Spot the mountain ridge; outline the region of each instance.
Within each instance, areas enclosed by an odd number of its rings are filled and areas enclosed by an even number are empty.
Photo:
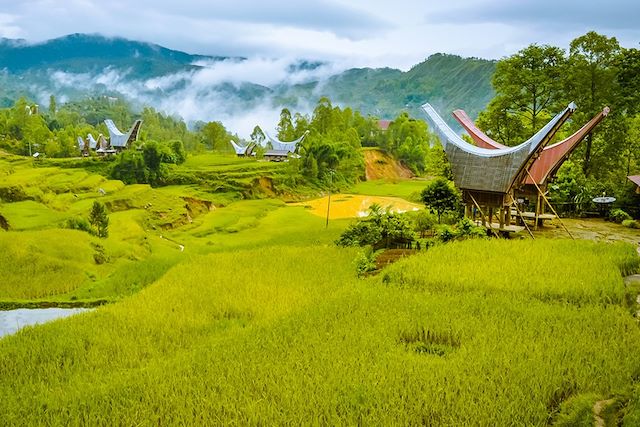
[[[182,106],[185,98],[191,97],[192,104],[207,106],[216,116],[229,117],[266,105],[276,109],[287,107],[295,111],[308,110],[322,96],[328,96],[334,103],[382,118],[394,118],[403,110],[421,118],[420,105],[427,101],[446,113],[456,108],[464,108],[473,118],[482,110],[493,96],[490,80],[495,68],[495,61],[439,53],[430,56],[407,71],[387,67],[375,68],[353,68],[331,73],[331,64],[322,60],[301,59],[282,65],[281,79],[266,83],[260,79],[272,71],[273,64],[252,74],[246,71],[255,66],[250,58],[191,54],[150,43],[93,34],[75,34],[32,44],[20,39],[0,39],[0,104],[5,105],[21,95],[44,102],[51,93],[63,101],[101,94],[120,95],[135,103],[147,104],[173,114],[179,114],[188,119],[202,119]]]

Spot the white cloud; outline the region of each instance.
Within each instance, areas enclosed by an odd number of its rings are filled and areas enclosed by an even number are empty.
[[[25,37],[33,42],[73,33],[97,33],[151,42],[192,53],[248,57],[246,61],[204,62],[201,70],[174,74],[143,81],[131,81],[116,71],[108,69],[96,77],[59,72],[52,76],[58,87],[87,88],[99,83],[141,102],[153,105],[166,112],[180,114],[187,120],[220,120],[231,130],[247,137],[256,123],[272,129],[278,119],[279,107],[274,107],[267,88],[259,103],[231,99],[222,84],[240,85],[247,81],[270,88],[282,83],[298,83],[323,78],[347,68],[367,66],[399,68],[405,70],[434,53],[441,52],[495,59],[511,54],[531,43],[548,43],[567,48],[570,40],[591,30],[618,37],[623,46],[637,47],[640,40],[640,29],[636,23],[640,5],[636,0],[611,0],[607,2],[528,0],[513,2],[505,0],[459,0],[455,1],[413,0],[311,0],[303,2],[284,0],[237,0],[233,2],[218,0],[138,0],[113,0],[106,2],[95,0],[1,0],[0,37]],[[297,58],[326,61],[331,65],[290,73],[289,67]],[[310,111],[312,107],[304,104],[299,110]]]
[[[0,13],[0,37],[11,38],[19,38],[24,36],[24,33],[20,26],[16,22],[18,18],[16,15]]]
[[[75,32],[96,33],[158,43],[171,48],[202,54],[272,58],[277,57],[300,57],[337,61],[355,66],[388,66],[405,69],[435,52],[443,52],[498,59],[534,42],[555,44],[565,47],[572,38],[592,30],[616,37],[626,46],[637,46],[640,36],[636,17],[640,12],[640,4],[635,0],[613,0],[603,3],[569,0],[562,2],[547,0],[524,0],[517,2],[502,0],[459,0],[452,2],[413,0],[398,0],[392,3],[385,0],[313,0],[302,2],[292,2],[288,0],[237,0],[233,2],[218,0],[182,0],[178,2],[166,0],[113,0],[105,3],[94,0],[2,0],[3,12],[0,16],[0,33],[7,37],[23,36],[30,40],[42,40]]]
[[[150,105],[163,112],[174,115],[178,115],[188,122],[199,121],[220,121],[232,132],[247,138],[257,124],[270,132],[274,129],[279,118],[281,106],[275,104],[270,88],[283,84],[288,85],[310,81],[320,81],[342,70],[336,64],[323,64],[312,69],[304,69],[297,60],[254,58],[243,61],[232,60],[222,61],[201,61],[197,63],[204,68],[194,71],[177,73],[147,80],[132,80],[127,72],[122,73],[110,67],[97,75],[52,70],[49,74],[55,89],[61,93],[66,89],[90,90],[100,86],[119,92],[142,105]],[[226,85],[238,87],[249,82],[264,86],[262,95],[250,100],[235,98],[235,91],[229,89]],[[302,101],[294,110],[305,114],[313,111],[312,101]],[[47,90],[41,89],[43,99],[48,99]]]

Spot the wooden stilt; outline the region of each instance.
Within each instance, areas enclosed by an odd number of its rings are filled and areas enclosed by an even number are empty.
[[[576,240],[575,239],[569,231],[568,229],[562,221],[557,213],[537,184],[534,179],[531,175],[529,171],[527,169],[527,173],[531,179],[535,186],[538,191],[539,196],[541,196],[552,211],[563,227],[570,237],[574,240]]]
[[[475,199],[471,194],[468,194],[471,199],[478,210],[482,218],[482,222],[484,227],[486,227],[485,215],[480,206]],[[490,226],[489,225],[489,229],[493,232],[496,237],[499,237],[499,234]]]
[[[511,196],[512,202],[514,207],[515,207],[517,214],[519,215],[522,222],[533,240],[535,238],[524,218],[522,214],[517,205],[517,201],[514,199],[512,195]]]

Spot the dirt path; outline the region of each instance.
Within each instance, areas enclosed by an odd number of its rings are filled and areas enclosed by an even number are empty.
[[[640,230],[628,228],[618,224],[595,218],[563,218],[562,221],[576,239],[592,240],[597,241],[624,241],[636,245],[640,244]],[[567,238],[568,236],[565,230],[560,224],[558,220],[547,223],[534,232],[535,237]]]
[[[615,399],[610,399],[604,400],[597,401],[594,405],[593,409],[595,421],[594,424],[597,427],[605,427],[605,420],[601,415],[603,410],[615,402]]]
[[[185,246],[169,238],[160,235],[159,238],[162,239],[169,241],[174,244],[177,245],[181,253],[182,252],[183,252],[185,248]]]

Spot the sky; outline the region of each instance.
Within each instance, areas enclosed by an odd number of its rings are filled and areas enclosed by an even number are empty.
[[[132,81],[116,70],[106,69],[101,75],[77,74],[60,71],[52,74],[53,81],[60,87],[84,87],[88,90],[95,84],[107,85],[128,97],[167,113],[179,115],[188,122],[220,120],[232,132],[247,138],[256,124],[273,132],[279,116],[280,107],[267,97],[250,108],[243,107],[215,89],[221,83],[240,84],[247,81],[266,86],[310,80],[320,81],[351,67],[389,67],[407,70],[437,52],[490,59],[506,57],[533,43],[554,45],[567,49],[571,40],[592,30],[604,35],[616,37],[622,46],[640,48],[640,1],[636,0],[403,0],[232,0],[0,0],[0,37],[24,39],[34,43],[74,33],[99,34],[153,43],[194,54],[245,57],[246,61],[210,62],[197,71],[168,75],[146,81]],[[315,70],[291,73],[290,65],[300,59],[323,61],[324,65]],[[295,107],[297,112],[310,113],[315,101],[301,99]],[[171,90],[161,101],[148,95],[156,89]],[[42,90],[40,102],[45,106],[51,93]]]
[[[581,0],[394,0],[315,0],[295,1],[273,0],[237,0],[231,1],[209,0],[0,0],[0,37],[25,39],[36,42],[73,33],[96,33],[155,43],[171,48],[199,54],[271,58],[300,58],[329,60],[347,66],[386,66],[405,70],[434,53],[441,52],[492,59],[507,56],[532,43],[549,44],[567,48],[572,39],[591,30],[617,38],[624,47],[640,47],[640,2],[636,0],[613,0],[603,1]]]

